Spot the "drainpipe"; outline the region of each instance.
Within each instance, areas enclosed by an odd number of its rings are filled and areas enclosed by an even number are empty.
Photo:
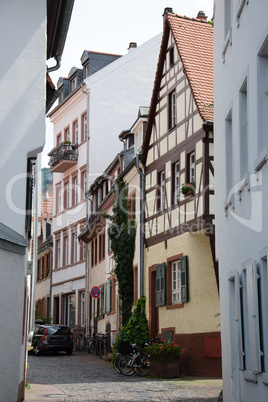
[[[87,132],[86,153],[86,191],[87,191],[89,184],[89,93],[90,95],[89,90],[87,91],[83,88],[86,87],[86,83],[84,81],[81,85],[81,88],[82,92],[86,94],[87,100]],[[86,249],[86,253],[85,274],[85,314],[86,320],[85,324],[86,328],[86,335],[88,334],[89,328],[89,322],[88,315],[89,311],[88,306],[88,269],[89,263],[88,265],[89,252],[88,243],[85,244]],[[89,214],[88,201],[89,201],[87,197],[85,195],[86,205],[86,223],[88,223]]]
[[[32,273],[31,296],[30,319],[30,331],[34,330],[35,316],[35,304],[36,288],[37,266],[38,241],[38,185],[38,181],[39,159],[39,153],[35,161],[34,170],[34,175],[33,204],[33,212],[32,210],[33,216],[33,258]]]
[[[58,70],[61,66],[61,56],[57,56],[55,57],[56,61],[56,65],[49,68],[47,66],[47,73],[48,73]]]
[[[145,176],[139,164],[141,153],[137,153],[136,156],[136,166],[138,173],[140,176],[140,296],[144,296],[144,254],[145,232],[145,198]]]

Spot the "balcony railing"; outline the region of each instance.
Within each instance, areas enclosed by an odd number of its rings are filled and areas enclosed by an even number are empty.
[[[68,169],[76,164],[78,159],[78,144],[71,143],[67,142],[62,142],[54,148],[49,152],[48,156],[50,156],[49,165],[51,169],[52,172],[59,172],[63,173],[64,172]]]

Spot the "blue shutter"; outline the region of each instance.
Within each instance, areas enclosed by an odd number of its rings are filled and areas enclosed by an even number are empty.
[[[180,258],[181,266],[181,299],[182,303],[188,302],[189,300],[188,280],[188,260],[187,256],[184,256]]]
[[[163,263],[156,266],[156,307],[163,306],[166,304],[166,265],[167,264]]]

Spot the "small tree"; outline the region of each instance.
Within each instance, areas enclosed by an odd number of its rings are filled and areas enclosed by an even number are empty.
[[[138,345],[138,346],[142,346],[148,339],[149,335],[148,322],[145,312],[145,306],[146,300],[145,296],[141,296],[137,301],[136,306],[126,326],[124,326],[119,334],[116,339],[115,349],[115,354],[118,349],[118,346],[122,343],[128,343],[132,344],[134,343]]]
[[[114,271],[117,276],[119,297],[121,301],[122,325],[125,326],[130,318],[131,314],[133,298],[133,263],[135,248],[135,239],[136,233],[135,220],[128,220],[128,207],[129,203],[128,198],[128,190],[127,186],[122,178],[116,180],[115,195],[115,202],[113,206],[113,216],[105,215],[107,219],[111,219],[111,223],[108,229],[108,234],[111,241],[111,248],[113,252],[113,256],[116,265]]]

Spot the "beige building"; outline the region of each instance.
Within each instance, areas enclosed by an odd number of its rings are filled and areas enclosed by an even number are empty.
[[[113,160],[101,176],[96,179],[86,194],[90,201],[90,220],[78,237],[88,244],[88,271],[87,276],[88,280],[87,287],[89,295],[89,311],[90,333],[107,333],[112,345],[115,343],[115,339],[121,328],[120,303],[116,277],[114,273],[115,263],[111,249],[108,233],[109,221],[103,214],[113,215],[114,191],[117,178],[122,178],[128,187],[129,210],[128,208],[129,219],[135,219],[137,229],[136,233],[135,252],[133,262],[133,307],[143,291],[143,255],[141,245],[141,228],[140,185],[141,179],[137,166],[138,160],[136,156],[142,144],[147,119],[148,107],[140,107],[137,119],[129,130],[122,131],[118,138],[124,143],[123,149]],[[96,287],[100,290],[100,296],[96,299],[92,294],[92,290]]]
[[[214,256],[215,242],[214,234],[213,143],[213,29],[202,12],[196,19],[175,15],[171,9],[165,9],[163,36],[143,147],[142,161],[145,167],[146,184],[145,251],[145,293],[147,300],[150,336],[158,336],[166,340],[172,340],[182,345],[186,350],[181,367],[184,374],[190,375],[219,377],[221,373],[221,350],[219,320],[215,317],[219,312],[218,273]]]

